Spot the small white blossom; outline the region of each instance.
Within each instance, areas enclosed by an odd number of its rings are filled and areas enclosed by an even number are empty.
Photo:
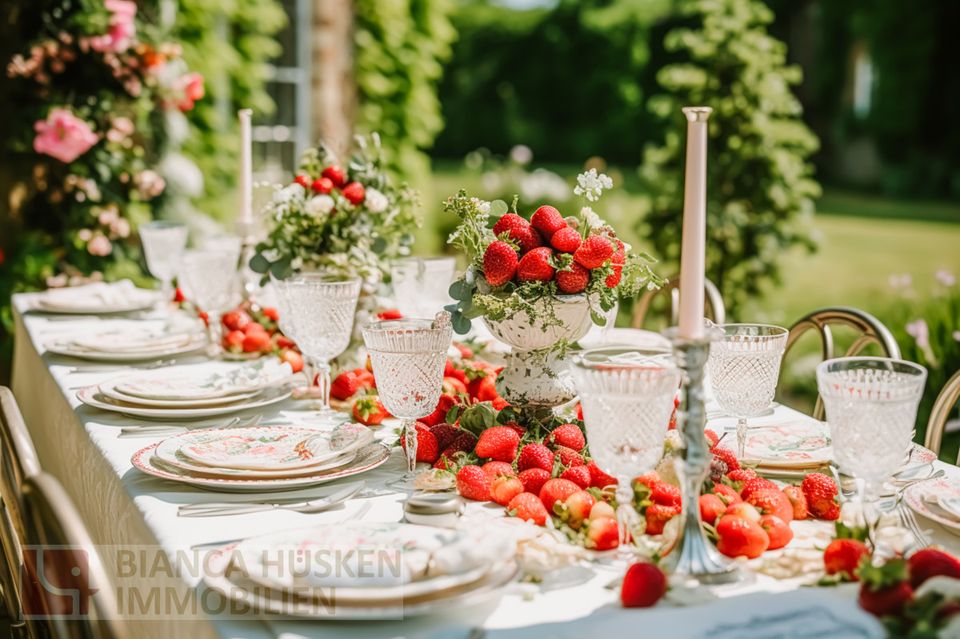
[[[476,205],[479,211],[484,214],[489,214],[490,210],[490,201],[485,201],[475,197],[471,197],[471,202]]]
[[[588,228],[596,228],[604,226],[604,221],[588,206],[582,207],[580,212]]]
[[[910,274],[906,273],[902,274],[893,274],[889,276],[888,281],[889,286],[894,289],[908,289],[912,284],[912,278]]]
[[[305,204],[305,208],[306,212],[315,217],[328,214],[332,211],[335,205],[333,198],[328,195],[318,195],[309,199]]]
[[[365,195],[365,203],[368,210],[373,213],[380,213],[386,210],[389,205],[389,201],[386,195],[375,189],[371,188],[366,190]]]
[[[612,179],[608,176],[599,172],[593,168],[577,176],[577,185],[574,189],[574,193],[579,196],[584,196],[589,201],[593,202],[599,200],[604,189],[609,189],[613,187]]]
[[[276,191],[273,196],[273,201],[277,203],[288,203],[294,200],[298,200],[303,199],[305,192],[304,188],[299,184],[293,183]]]

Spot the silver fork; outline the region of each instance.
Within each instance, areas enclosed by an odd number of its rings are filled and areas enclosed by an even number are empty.
[[[900,504],[897,508],[897,515],[901,525],[909,531],[914,538],[914,543],[913,547],[916,549],[922,549],[930,546],[930,539],[919,526],[917,521],[912,511],[905,504]]]
[[[114,365],[110,364],[100,365],[75,365],[67,368],[63,371],[68,374],[76,373],[95,372],[115,372],[125,370],[153,370],[168,367],[177,364],[177,359],[159,359],[147,363],[136,365],[124,365],[120,364]]]
[[[168,434],[178,434],[192,429],[186,426],[180,426],[172,424],[164,424],[162,425],[146,425],[126,426],[121,428],[118,438],[128,438],[152,436]],[[258,425],[262,419],[262,415],[258,414],[245,419],[235,417],[225,424],[219,424],[215,422],[208,427],[224,428],[237,427],[250,427]]]

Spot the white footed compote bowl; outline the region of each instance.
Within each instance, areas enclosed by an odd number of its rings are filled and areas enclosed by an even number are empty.
[[[551,407],[566,403],[576,396],[576,390],[570,376],[567,357],[553,348],[561,341],[576,342],[588,332],[592,323],[587,295],[569,295],[540,299],[533,303],[534,318],[525,311],[519,311],[509,318],[497,321],[484,318],[484,323],[494,336],[511,347],[511,353],[497,383],[498,391],[503,398],[513,405]]]

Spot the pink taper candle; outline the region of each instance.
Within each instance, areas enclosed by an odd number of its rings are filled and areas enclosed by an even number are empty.
[[[704,329],[705,253],[706,247],[706,177],[707,121],[712,111],[710,107],[686,107],[682,110],[688,121],[686,156],[684,201],[682,230],[679,317],[679,338],[696,339],[703,337]]]

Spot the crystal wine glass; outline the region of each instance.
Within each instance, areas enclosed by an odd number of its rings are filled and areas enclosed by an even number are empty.
[[[380,399],[389,412],[402,420],[402,431],[407,463],[407,473],[392,485],[412,490],[415,471],[417,448],[416,420],[426,416],[435,410],[441,393],[444,366],[452,337],[452,327],[449,313],[442,311],[433,319],[414,319],[384,320],[371,323],[362,328],[363,338],[370,357]]]
[[[583,411],[587,439],[592,456],[601,469],[617,478],[618,523],[620,530],[620,556],[628,559],[627,541],[637,515],[632,506],[633,492],[631,479],[655,468],[662,457],[664,441],[674,406],[674,398],[681,381],[681,372],[674,364],[668,351],[663,350],[610,346],[585,351],[573,360],[572,373]]]
[[[237,302],[237,269],[239,254],[237,250],[220,248],[187,251],[182,255],[178,276],[187,289],[187,296],[194,301],[199,309],[207,314],[208,353],[214,355],[221,353],[220,341],[221,315]]]
[[[168,221],[152,221],[139,226],[138,230],[147,266],[151,274],[160,281],[163,305],[165,310],[173,298],[173,290],[172,281],[177,272],[187,242],[188,230],[185,224]]]
[[[736,429],[738,456],[742,459],[745,455],[747,431],[747,418],[759,416],[770,407],[773,400],[779,375],[780,367],[788,336],[788,330],[777,326],[758,324],[724,324],[717,327],[724,332],[723,339],[712,343],[708,363],[708,370],[714,394],[721,408],[738,419]]]
[[[331,360],[343,353],[349,344],[362,282],[358,278],[348,279],[325,273],[302,273],[285,279],[271,278],[277,290],[280,316],[282,320],[284,333],[296,342],[309,365],[308,386],[312,386],[315,373],[318,380],[321,402],[319,409],[320,417],[326,421],[336,421],[340,416],[330,406]]]
[[[862,496],[866,507],[875,503],[886,480],[899,469],[911,445],[918,405],[923,393],[927,372],[923,366],[906,361],[875,357],[847,357],[823,361],[817,368],[818,390],[823,401],[830,430],[835,462],[842,473],[856,478],[863,486]]]
[[[405,317],[427,317],[441,310],[452,301],[447,292],[456,272],[456,262],[454,257],[436,257],[428,258],[412,257],[394,261],[391,266],[391,278],[395,301],[398,309]]]

